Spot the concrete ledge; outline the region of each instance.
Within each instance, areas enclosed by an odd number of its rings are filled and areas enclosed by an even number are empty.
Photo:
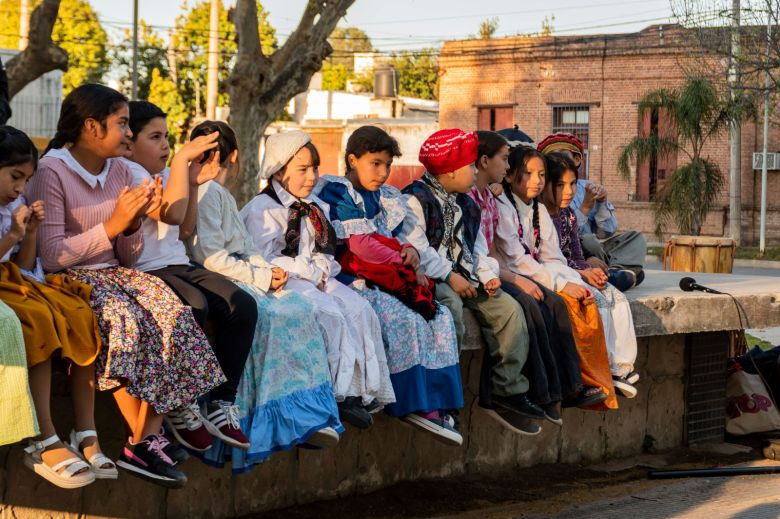
[[[720,331],[777,326],[780,322],[780,277],[744,276],[740,275],[646,271],[646,278],[642,285],[626,293],[631,305],[637,336],[642,337],[686,333]],[[733,295],[743,309],[742,322],[733,298],[727,295],[718,295],[699,292],[683,292],[679,287],[679,280],[687,276],[693,276],[699,284]]]

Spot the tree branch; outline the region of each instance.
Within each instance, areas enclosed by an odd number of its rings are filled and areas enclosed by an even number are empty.
[[[28,47],[23,51],[12,58],[6,65],[10,99],[29,83],[46,73],[58,69],[66,72],[68,65],[68,55],[63,49],[53,43],[51,37],[53,27],[56,21],[61,0],[45,0],[33,11],[30,21],[30,34]]]

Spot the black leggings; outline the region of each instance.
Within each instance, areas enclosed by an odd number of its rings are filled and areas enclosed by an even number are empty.
[[[530,343],[528,360],[523,370],[531,384],[529,396],[535,403],[544,404],[574,397],[583,388],[578,355],[566,306],[561,297],[537,283],[545,298],[539,302],[516,286],[507,282],[502,282],[502,289],[518,301],[524,312],[528,327]]]
[[[222,275],[200,267],[185,265],[174,265],[147,273],[161,278],[179,297],[186,305],[190,306],[197,322],[203,329],[208,319],[214,324],[214,339],[213,350],[227,379],[225,383],[213,389],[210,394],[210,399],[234,402],[238,387],[254,337],[256,323],[258,318],[257,306],[253,297]]]

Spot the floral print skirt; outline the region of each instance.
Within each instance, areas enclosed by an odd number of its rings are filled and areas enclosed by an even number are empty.
[[[392,383],[396,396],[396,403],[385,406],[385,411],[392,416],[402,416],[414,412],[457,409],[463,406],[463,393],[460,373],[458,344],[452,316],[447,308],[437,303],[437,314],[433,320],[427,321],[395,297],[375,288],[368,288],[359,280],[352,285],[373,307],[379,319]]]
[[[103,346],[96,361],[97,382],[100,390],[108,390],[124,385],[129,394],[153,406],[155,411],[162,414],[189,404],[226,380],[204,333],[197,324],[189,307],[185,306],[165,283],[157,277],[123,267],[111,267],[100,269],[68,269],[67,275],[92,287],[90,305],[96,314]]]

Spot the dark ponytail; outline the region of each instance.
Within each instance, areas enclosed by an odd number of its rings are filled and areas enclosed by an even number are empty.
[[[75,144],[80,137],[86,119],[93,119],[99,122],[104,129],[108,117],[119,109],[128,103],[128,99],[116,90],[100,84],[89,83],[80,86],[71,91],[63,101],[55,135],[46,148],[46,152],[52,149],[62,148],[68,144]]]
[[[224,164],[232,153],[238,149],[238,142],[234,131],[228,124],[222,121],[213,121],[207,120],[197,125],[192,131],[190,135],[190,140],[217,132],[221,135],[217,139],[218,146],[215,150],[219,151],[221,164]],[[200,162],[205,163],[211,154],[207,154]]]
[[[15,166],[30,163],[33,165],[33,170],[37,169],[38,159],[38,151],[31,139],[23,132],[11,126],[3,125],[0,128],[0,168],[10,166]]]
[[[481,130],[476,132],[478,139],[478,150],[476,163],[477,167],[482,156],[486,156],[490,158],[494,157],[503,147],[508,146],[507,140],[501,135],[495,132]]]
[[[530,159],[535,157],[545,162],[545,156],[534,148],[523,145],[519,145],[512,149],[509,156],[509,175],[523,174],[527,173],[527,164]],[[539,220],[538,197],[532,200],[532,222],[534,238],[534,252],[538,253],[541,242],[541,237]],[[508,180],[505,176],[503,183],[505,192],[507,192],[518,215],[518,219],[521,220],[515,197]]]

